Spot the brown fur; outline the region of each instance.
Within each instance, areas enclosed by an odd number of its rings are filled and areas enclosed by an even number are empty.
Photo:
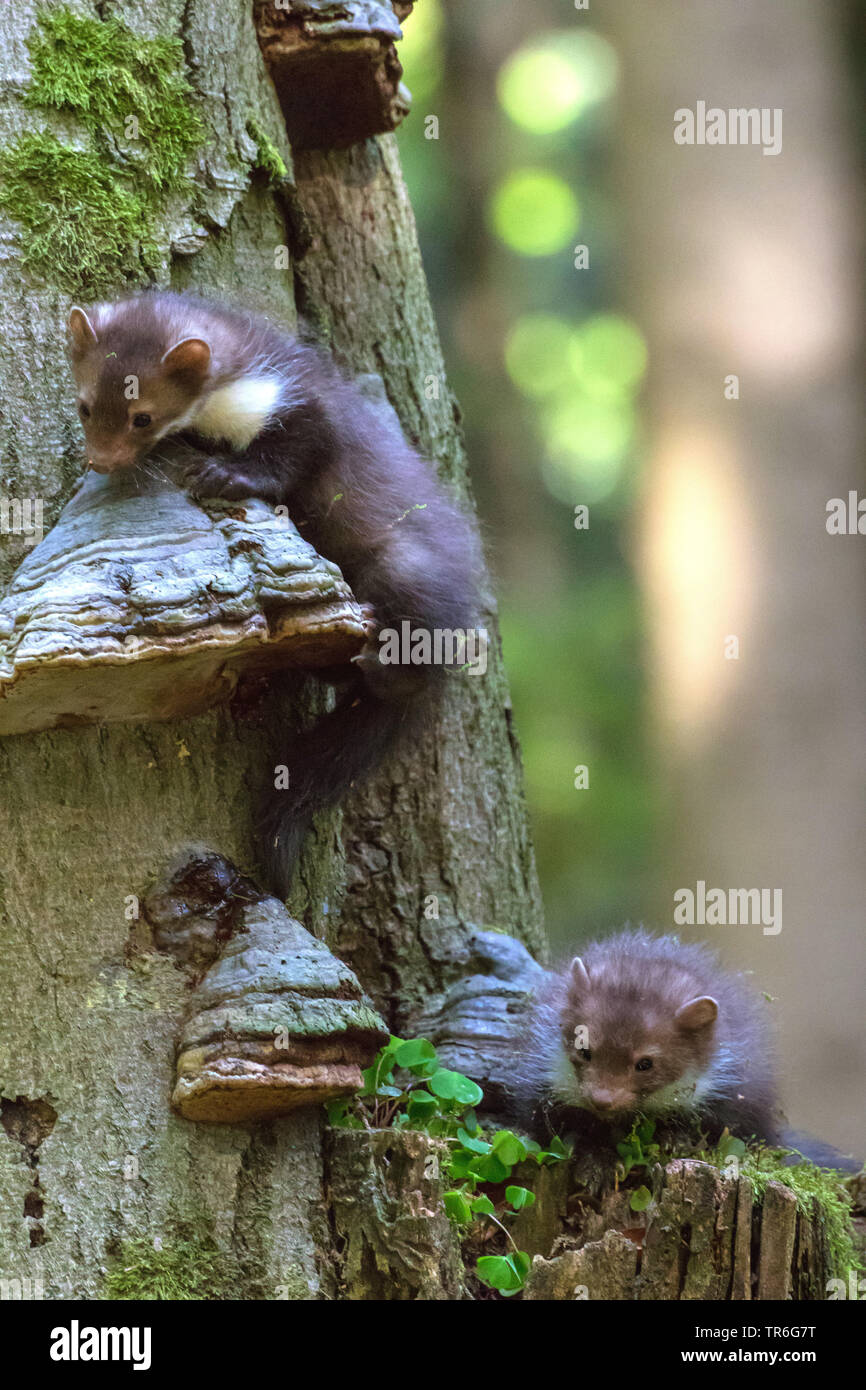
[[[256,314],[189,295],[155,291],[69,315],[70,349],[91,465],[103,473],[136,465],[165,437],[182,432],[200,452],[188,486],[198,497],[258,498],[285,506],[306,540],[338,564],[377,628],[464,632],[476,623],[478,547],[471,523],[442,488],[431,465],[412,448],[392,418],[370,405],[325,355]],[[369,776],[396,745],[420,734],[445,686],[443,666],[381,663],[375,630],[354,671],[355,683],[341,706],[279,753],[278,763],[288,765],[288,790],[273,792],[261,824],[268,882],[283,894],[287,890],[302,839],[316,810],[339,803],[349,787]],[[226,398],[245,393],[251,381],[279,387],[263,417],[242,438],[215,434],[227,424]],[[130,377],[138,380],[138,399],[126,400]],[[142,428],[135,416],[152,416]]]
[[[161,361],[171,346],[172,329],[163,324],[158,330],[148,316],[137,313],[114,319],[108,315],[111,306],[97,306],[86,318],[78,308],[70,313],[69,330],[70,355],[78,392],[78,406],[88,449],[88,461],[95,471],[106,472],[132,467],[147,455],[172,424],[188,410],[201,390],[201,372]],[[150,414],[152,423],[143,429],[132,424],[136,416]],[[130,396],[130,380],[135,379],[138,395]],[[94,328],[98,336],[94,339],[88,326]]]
[[[564,1128],[586,1133],[644,1112],[665,1122],[692,1123],[715,1135],[725,1127],[744,1136],[776,1137],[774,1070],[766,1010],[741,977],[725,971],[707,948],[629,929],[588,947],[581,958],[547,981],[534,1000],[515,1068],[515,1097],[524,1116],[552,1111]],[[646,1058],[652,1066],[637,1069]]]

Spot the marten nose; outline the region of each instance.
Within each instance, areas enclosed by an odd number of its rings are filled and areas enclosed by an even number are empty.
[[[605,1088],[592,1088],[589,1093],[589,1097],[594,1107],[602,1113],[624,1108],[626,1101],[624,1092]]]
[[[131,466],[135,461],[135,454],[118,452],[111,454],[101,454],[94,452],[88,456],[88,466],[94,471],[101,474],[107,474]]]

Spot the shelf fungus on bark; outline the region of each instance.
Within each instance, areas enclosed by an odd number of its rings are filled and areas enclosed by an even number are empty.
[[[411,97],[401,80],[403,71],[394,45],[402,36],[400,22],[413,9],[409,0],[299,0],[287,0],[277,9],[271,0],[255,0],[255,20],[260,47],[278,95],[292,148],[342,148],[368,137],[394,130],[410,109]]]
[[[259,500],[197,504],[168,475],[133,473],[103,477],[89,473],[47,536],[25,557],[0,605],[0,735],[87,723],[165,720],[195,713],[230,699],[240,674],[289,665],[313,668],[347,663],[363,646],[364,617],[336,566],[318,555],[286,518]]]
[[[369,1065],[390,1034],[360,986],[353,972],[289,915],[282,902],[262,894],[250,901],[246,892],[239,912],[235,898],[233,934],[216,962],[201,977],[191,997],[191,1011],[179,1044],[173,1106],[189,1120],[224,1123],[247,1122],[348,1095],[361,1088],[361,1070]],[[241,888],[250,881],[238,877]]]
[[[521,942],[502,933],[478,931],[469,938],[465,973],[441,995],[430,998],[423,1013],[412,1019],[410,1032],[431,1039],[443,1066],[469,1075],[484,1090],[483,1110],[496,1113],[507,1107],[508,1087],[512,1078],[514,1046],[522,1027],[528,997],[546,973]]]

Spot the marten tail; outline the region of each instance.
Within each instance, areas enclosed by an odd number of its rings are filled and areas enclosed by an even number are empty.
[[[371,411],[358,396],[334,388],[329,401],[329,427],[334,437],[333,460],[291,498],[310,544],[339,565],[357,601],[366,608],[369,626],[367,643],[353,662],[359,683],[338,708],[296,739],[289,753],[287,791],[275,791],[266,817],[267,856],[274,884],[285,893],[303,840],[315,812],[338,804],[350,787],[368,778],[398,743],[417,736],[436,707],[449,678],[465,667],[483,670],[486,663],[486,632],[474,626],[479,607],[478,580],[481,570],[478,542],[469,517],[442,491],[429,465],[409,447],[397,428]]]
[[[270,886],[284,898],[288,893],[295,865],[315,813],[337,805],[352,786],[364,782],[397,746],[421,733],[432,711],[429,691],[422,690],[407,700],[379,699],[361,679],[333,711],[323,716],[309,729],[296,736],[286,754],[286,789],[274,788],[269,794],[262,826],[264,863]]]
[[[784,1147],[795,1151],[794,1155],[784,1161],[787,1166],[794,1166],[799,1160],[796,1155],[800,1155],[821,1167],[851,1173],[859,1173],[864,1166],[862,1160],[849,1154],[844,1154],[832,1145],[805,1132],[790,1130],[782,1130],[779,1143]]]

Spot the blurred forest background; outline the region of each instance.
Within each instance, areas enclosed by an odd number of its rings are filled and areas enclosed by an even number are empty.
[[[640,476],[639,398],[646,366],[646,339],[617,294],[624,228],[607,184],[620,70],[616,49],[591,24],[562,5],[443,4],[443,0],[421,0],[405,24],[401,58],[413,100],[413,113],[399,130],[400,147],[453,384],[463,410],[474,482],[499,590],[503,634],[551,941],[561,946],[581,934],[640,917],[647,899],[658,807],[646,750],[640,600],[628,554],[627,526]],[[574,507],[590,506],[589,529],[575,530]],[[588,767],[590,788],[576,790],[574,768]],[[575,268],[575,246],[588,246],[588,268]],[[439,118],[439,139],[428,139],[427,113]]]
[[[414,107],[398,136],[452,381],[464,412],[472,473],[498,586],[503,636],[553,952],[629,920],[671,930],[674,890],[684,885],[782,889],[784,929],[694,927],[735,966],[753,971],[779,1017],[787,1107],[791,1118],[844,1145],[866,1147],[863,902],[866,898],[866,600],[862,538],[827,535],[826,502],[862,485],[863,20],[859,6],[791,0],[593,4],[587,11],[568,0],[417,0],[400,52]],[[769,158],[758,148],[684,148],[673,143],[673,111],[702,99],[710,105],[784,110],[784,151]],[[589,506],[589,529],[575,529],[577,506]],[[588,767],[589,789],[575,788],[575,768]]]

